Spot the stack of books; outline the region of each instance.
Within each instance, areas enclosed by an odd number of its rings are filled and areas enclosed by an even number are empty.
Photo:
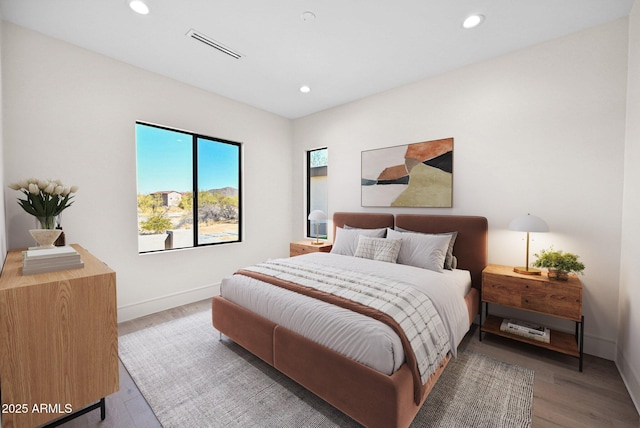
[[[546,343],[550,343],[550,332],[549,328],[542,326],[514,319],[504,319],[499,330],[506,332],[525,337],[538,341]]]
[[[79,254],[72,246],[63,246],[47,249],[30,249],[23,252],[23,275],[27,275],[57,271],[64,270],[82,268],[84,264],[81,259]]]

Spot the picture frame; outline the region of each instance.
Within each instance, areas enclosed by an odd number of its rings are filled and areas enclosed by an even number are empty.
[[[361,156],[361,206],[366,207],[430,207],[451,208],[453,197],[453,138],[414,143],[362,151]]]

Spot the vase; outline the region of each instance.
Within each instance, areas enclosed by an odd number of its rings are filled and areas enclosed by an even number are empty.
[[[29,232],[38,245],[38,249],[54,248],[53,244],[59,236],[63,230],[57,229],[33,229],[28,231]]]
[[[36,228],[45,229],[55,229],[56,224],[55,217],[53,216],[47,216],[43,217],[39,216],[36,216],[37,223],[36,224]]]
[[[568,281],[569,277],[568,272],[560,270],[553,269],[549,269],[548,271],[548,275],[549,279],[552,279],[562,281]]]

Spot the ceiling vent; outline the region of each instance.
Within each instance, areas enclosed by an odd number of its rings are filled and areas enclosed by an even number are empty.
[[[219,51],[236,59],[242,58],[242,54],[238,53],[216,41],[200,33],[195,30],[191,29],[186,35],[211,47]]]

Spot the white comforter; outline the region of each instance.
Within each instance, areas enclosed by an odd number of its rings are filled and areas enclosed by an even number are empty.
[[[392,374],[404,363],[404,354],[400,340],[390,327],[367,316],[240,275],[235,275],[222,281],[221,296],[272,321],[385,374]],[[447,271],[440,273],[413,267],[327,253],[313,253],[297,257],[313,262],[401,281],[413,285],[428,296],[442,319],[449,336],[452,354],[456,356],[456,349],[468,329],[468,314],[464,297],[470,285],[470,274],[466,271]]]

